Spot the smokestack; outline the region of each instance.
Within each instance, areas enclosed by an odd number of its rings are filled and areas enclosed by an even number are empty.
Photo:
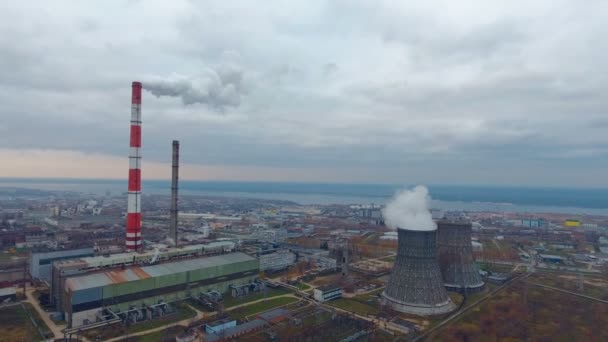
[[[141,146],[141,102],[142,86],[141,82],[132,82],[132,98],[131,111],[130,134],[129,174],[128,179],[128,195],[126,231],[126,247],[127,251],[136,251],[142,248],[141,231],[141,154],[140,150]]]
[[[398,229],[398,246],[397,257],[389,281],[383,294],[383,302],[397,311],[420,315],[437,315],[447,313],[456,308],[445,290],[437,258],[436,239],[436,230],[414,230]]]
[[[173,139],[172,146],[172,171],[171,194],[170,223],[170,227],[169,238],[173,240],[176,247],[178,243],[177,229],[178,213],[178,208],[177,204],[178,200],[178,179],[179,157],[179,141]]]
[[[439,261],[446,289],[452,291],[462,292],[466,294],[482,291],[484,287],[484,284],[479,273],[479,269],[473,258],[472,252],[471,235],[471,231],[472,225],[470,221],[460,220],[455,221],[449,220],[443,220],[438,222],[438,253]]]

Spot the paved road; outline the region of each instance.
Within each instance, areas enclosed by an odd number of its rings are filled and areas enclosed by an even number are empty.
[[[53,334],[55,338],[59,338],[63,337],[63,332],[60,330],[63,328],[58,327],[50,318],[48,313],[41,309],[40,305],[34,297],[33,293],[35,289],[31,288],[28,288],[25,293],[27,299],[24,301],[26,302],[32,305],[32,306],[37,312],[40,317],[44,322]]]
[[[170,327],[178,325],[187,326],[193,321],[201,320],[206,317],[215,315],[218,312],[205,312],[201,311],[196,308],[186,304],[189,308],[193,310],[197,313],[195,317],[190,318],[182,320],[177,322],[171,323],[155,328],[135,333],[128,334],[128,337],[146,335],[154,332],[161,331]],[[300,298],[291,294],[286,294],[277,296],[265,298],[245,303],[230,307],[225,311],[231,311],[240,307],[241,307],[271,299],[282,297],[292,297],[300,299]],[[120,341],[127,338],[127,336],[122,336],[114,338],[105,341],[108,342],[113,342]]]

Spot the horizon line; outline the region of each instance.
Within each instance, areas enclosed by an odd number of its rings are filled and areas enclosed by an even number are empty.
[[[420,184],[414,183],[387,183],[339,182],[300,181],[280,181],[258,180],[211,180],[180,178],[180,181],[208,183],[250,183],[289,184],[307,184],[330,185],[358,185],[408,187],[419,185],[430,187],[434,187],[438,186],[445,187],[466,187],[509,188],[525,188],[548,189],[584,189],[597,190],[604,189],[608,190],[608,186],[574,186],[562,185],[558,186],[552,185],[528,185],[506,184],[457,184],[435,183]],[[31,180],[42,181],[67,180],[68,181],[121,181],[128,182],[128,177],[120,178],[114,178],[58,177],[10,177],[0,176],[0,181],[33,181]],[[162,178],[142,179],[142,182],[157,181],[170,182],[170,177],[166,178]]]

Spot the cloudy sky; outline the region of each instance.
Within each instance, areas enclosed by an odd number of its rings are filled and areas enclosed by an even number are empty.
[[[148,89],[143,96],[143,178],[161,178],[169,176],[171,139],[182,141],[182,177],[191,179],[466,184],[608,186],[608,24],[608,4],[604,1],[353,1],[102,1],[3,1],[0,10],[0,177],[81,177],[126,178],[131,82],[139,79]]]

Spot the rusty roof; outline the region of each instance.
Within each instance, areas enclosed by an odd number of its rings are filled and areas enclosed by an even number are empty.
[[[66,290],[74,291],[111,285],[146,279],[152,277],[156,277],[197,270],[218,266],[226,265],[238,262],[257,260],[246,254],[239,252],[228,254],[184,260],[148,266],[133,266],[122,269],[118,268],[106,271],[72,276],[67,278],[65,284]]]

